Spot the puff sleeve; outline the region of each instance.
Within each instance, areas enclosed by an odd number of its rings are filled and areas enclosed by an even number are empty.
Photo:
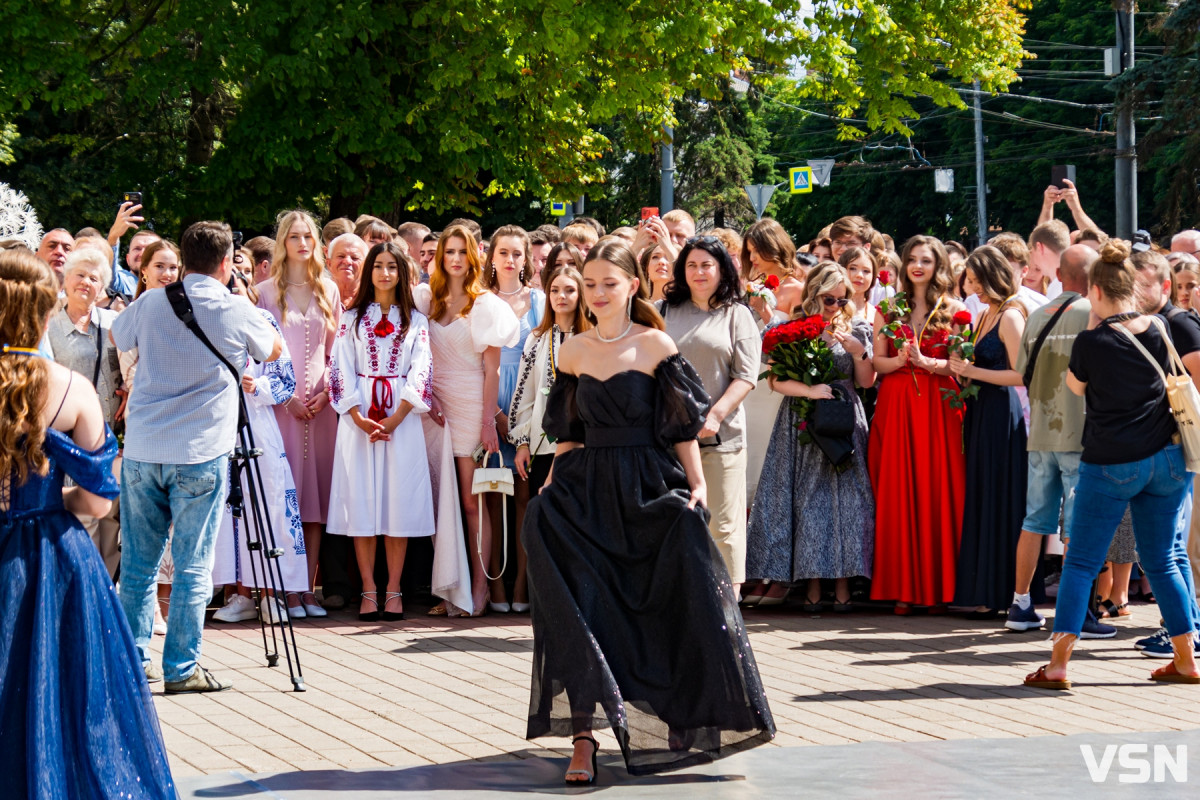
[[[656,369],[657,395],[655,417],[655,432],[661,444],[666,448],[695,438],[702,428],[711,404],[710,398],[705,390],[701,379],[692,365],[680,354],[676,353],[663,360]]]
[[[429,339],[428,318],[423,314],[418,312],[412,314],[407,336],[411,339],[407,377],[400,393],[400,399],[408,401],[416,413],[425,413],[429,411],[432,403],[432,353]]]
[[[543,423],[543,429],[547,436],[558,442],[570,442],[583,443],[585,439],[585,425],[579,416],[577,401],[578,377],[561,372],[557,378],[548,398]]]
[[[481,353],[490,347],[514,347],[520,340],[520,322],[508,304],[489,291],[476,298],[468,316],[473,345],[476,353]]]
[[[91,493],[110,500],[118,498],[120,494],[120,485],[113,473],[113,463],[118,454],[118,442],[111,430],[106,425],[104,442],[95,450],[89,451],[79,446],[66,434],[50,428],[46,433],[46,444],[58,466],[80,487]]]
[[[413,296],[414,304],[421,313],[428,316],[432,298],[430,287],[427,283],[422,283],[413,288]]]

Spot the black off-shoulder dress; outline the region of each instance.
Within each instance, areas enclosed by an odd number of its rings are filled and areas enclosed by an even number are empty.
[[[696,437],[710,404],[697,372],[678,353],[661,362],[653,375],[629,370],[604,380],[560,374],[549,397],[543,429],[556,440],[585,444],[555,460],[551,485],[529,503],[521,536],[527,552],[534,636],[534,657],[527,739],[548,735],[569,736],[583,729],[612,726],[630,773],[647,774],[699,764],[771,740],[775,728],[728,574],[709,534],[704,509],[686,509],[691,493],[672,445]]]

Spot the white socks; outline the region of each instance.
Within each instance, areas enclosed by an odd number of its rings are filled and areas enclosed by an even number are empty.
[[[1029,593],[1023,594],[1014,593],[1013,602],[1022,610],[1028,609],[1031,605],[1031,598]]]

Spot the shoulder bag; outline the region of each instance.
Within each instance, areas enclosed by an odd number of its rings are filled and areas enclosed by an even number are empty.
[[[1158,362],[1127,328],[1119,323],[1114,323],[1113,327],[1130,339],[1157,371],[1165,386],[1167,398],[1179,431],[1186,467],[1191,472],[1200,472],[1200,395],[1166,331],[1162,321],[1152,316],[1151,321],[1161,334],[1168,349],[1171,374],[1166,374]]]
[[[484,507],[485,503],[482,495],[489,493],[498,493],[502,495],[503,555],[502,566],[497,576],[489,576],[482,546],[482,536],[477,537],[477,552],[480,559],[482,571],[488,580],[498,580],[506,570],[508,556],[507,497],[514,494],[514,480],[512,470],[504,465],[502,454],[496,453],[500,466],[496,468],[487,468],[488,454],[484,453],[482,465],[474,470],[472,481],[472,494],[478,495],[479,530],[482,531]]]
[[[1037,359],[1040,351],[1054,326],[1070,306],[1081,297],[1077,295],[1064,302],[1052,316],[1037,338],[1031,350],[1023,376],[1023,385],[1028,389],[1031,384]]]

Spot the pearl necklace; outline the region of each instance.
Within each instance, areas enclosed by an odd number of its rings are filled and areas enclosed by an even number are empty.
[[[285,281],[289,286],[296,287],[303,287],[308,286],[308,282],[306,281],[301,282],[297,283],[289,281]]]
[[[633,326],[633,320],[630,318],[627,325],[621,334],[613,338],[605,338],[600,332],[598,326],[596,329],[596,336],[601,342],[610,343],[615,342],[625,337],[629,333]]]
[[[496,292],[500,295],[508,297],[515,296],[521,293],[525,287],[520,285],[517,289],[511,292],[507,292],[502,290],[497,287]]]

